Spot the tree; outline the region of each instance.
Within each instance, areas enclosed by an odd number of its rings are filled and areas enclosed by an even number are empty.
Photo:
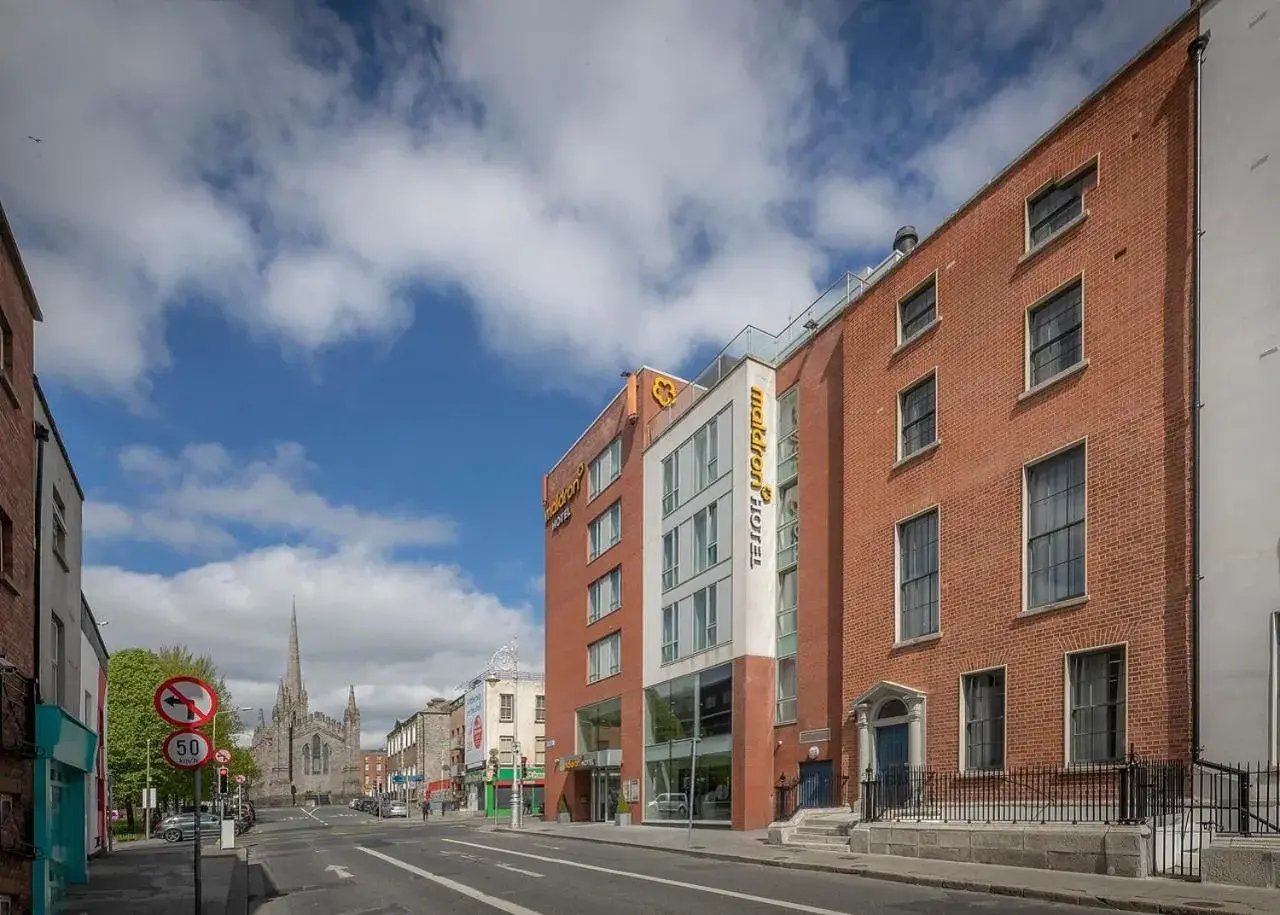
[[[124,801],[129,830],[134,831],[134,803],[141,803],[141,793],[146,784],[148,760],[150,764],[153,788],[167,789],[171,770],[161,757],[162,744],[170,729],[155,713],[152,700],[155,689],[164,678],[159,659],[149,650],[135,648],[118,651],[111,656],[108,664],[107,741],[108,767],[114,779],[116,796]]]

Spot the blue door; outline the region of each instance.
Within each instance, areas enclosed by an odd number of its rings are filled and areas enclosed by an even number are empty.
[[[908,726],[904,723],[895,725],[878,727],[875,734],[876,746],[877,777],[879,785],[879,804],[889,806],[902,804],[910,795],[910,785],[908,763]]]
[[[800,775],[798,807],[809,808],[819,808],[835,806],[833,794],[833,760],[802,762],[800,766]]]

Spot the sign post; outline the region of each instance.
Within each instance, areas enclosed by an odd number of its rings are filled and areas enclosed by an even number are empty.
[[[215,751],[210,739],[196,728],[209,722],[217,712],[218,698],[216,691],[211,685],[194,677],[180,676],[170,678],[159,685],[153,696],[153,704],[159,717],[176,728],[163,742],[163,755],[173,768],[193,771],[194,815],[193,865],[194,914],[201,915],[203,907],[201,862],[202,828],[205,821],[201,809],[201,771]]]

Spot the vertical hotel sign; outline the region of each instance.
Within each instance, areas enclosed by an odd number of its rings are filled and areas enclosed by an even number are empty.
[[[749,568],[756,568],[764,561],[764,506],[772,501],[772,488],[764,480],[766,463],[768,427],[766,421],[764,392],[758,387],[752,386],[750,390],[750,443],[749,476],[750,485],[748,522],[749,526],[748,539],[749,543],[748,560]]]
[[[558,493],[544,504],[545,521],[554,532],[571,517],[571,503],[581,489],[581,483],[586,470],[585,465],[580,463],[569,483]]]

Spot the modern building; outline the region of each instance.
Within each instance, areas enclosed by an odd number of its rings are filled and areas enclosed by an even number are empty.
[[[387,786],[386,777],[387,755],[385,749],[375,751],[364,751],[361,755],[362,785],[364,795],[369,796],[380,794],[385,791]]]
[[[84,628],[97,629],[92,620],[82,619],[86,603],[81,589],[83,493],[67,450],[38,380],[34,381],[36,434],[33,458],[40,487],[36,496],[39,575],[38,598],[39,624],[39,699],[35,709],[37,758],[34,773],[34,840],[40,852],[33,871],[34,912],[39,915],[56,909],[68,885],[88,882],[88,856],[93,852],[88,825],[96,816],[93,806],[98,777],[100,724],[94,694],[83,689],[86,665],[94,681],[98,680],[98,658],[94,651],[83,657]]]
[[[434,698],[422,709],[403,721],[398,721],[386,737],[387,757],[387,784],[389,789],[411,803],[421,801],[427,785],[440,780],[449,769],[449,732],[452,701],[442,698]]]
[[[924,238],[904,226],[881,264],[844,277],[776,336],[748,327],[688,386],[645,368],[548,475],[543,502],[550,528],[546,546],[549,739],[557,781],[575,818],[609,819],[586,765],[616,763],[635,818],[761,828],[774,817],[775,785],[794,786],[806,806],[857,804],[860,780],[911,767],[946,774],[1121,761],[1128,750],[1162,758],[1190,756],[1191,713],[1191,284],[1194,80],[1187,50],[1197,27],[1185,16]]]
[[[1271,89],[1280,77],[1280,4],[1276,0],[1208,1],[1200,8],[1199,91],[1198,128],[1199,182],[1197,286],[1199,373],[1197,536],[1199,548],[1198,643],[1198,743],[1206,759],[1227,763],[1280,762],[1280,471],[1272,457],[1280,446],[1280,425],[1270,420],[1280,396],[1280,306],[1273,277],[1273,239],[1280,225],[1274,201],[1280,198],[1280,123]]]
[[[36,727],[33,709],[37,690],[37,579],[36,568],[35,467],[31,459],[35,424],[34,324],[43,318],[4,209],[0,207],[0,502],[0,706],[4,710],[0,718],[0,911],[6,906],[15,912],[32,911],[35,905],[31,887],[36,849],[32,840]]]
[[[524,757],[525,771],[521,786],[525,810],[542,811],[544,804],[545,721],[545,681],[542,672],[490,668],[471,680],[463,694],[465,724],[463,760],[464,767],[462,807],[468,810],[482,812],[488,817],[510,814],[516,764]]]
[[[81,680],[80,687],[84,697],[84,708],[81,723],[98,737],[93,773],[86,777],[86,849],[90,858],[110,850],[110,809],[108,805],[108,782],[106,737],[108,666],[109,656],[98,624],[87,600],[81,595],[81,626]]]

